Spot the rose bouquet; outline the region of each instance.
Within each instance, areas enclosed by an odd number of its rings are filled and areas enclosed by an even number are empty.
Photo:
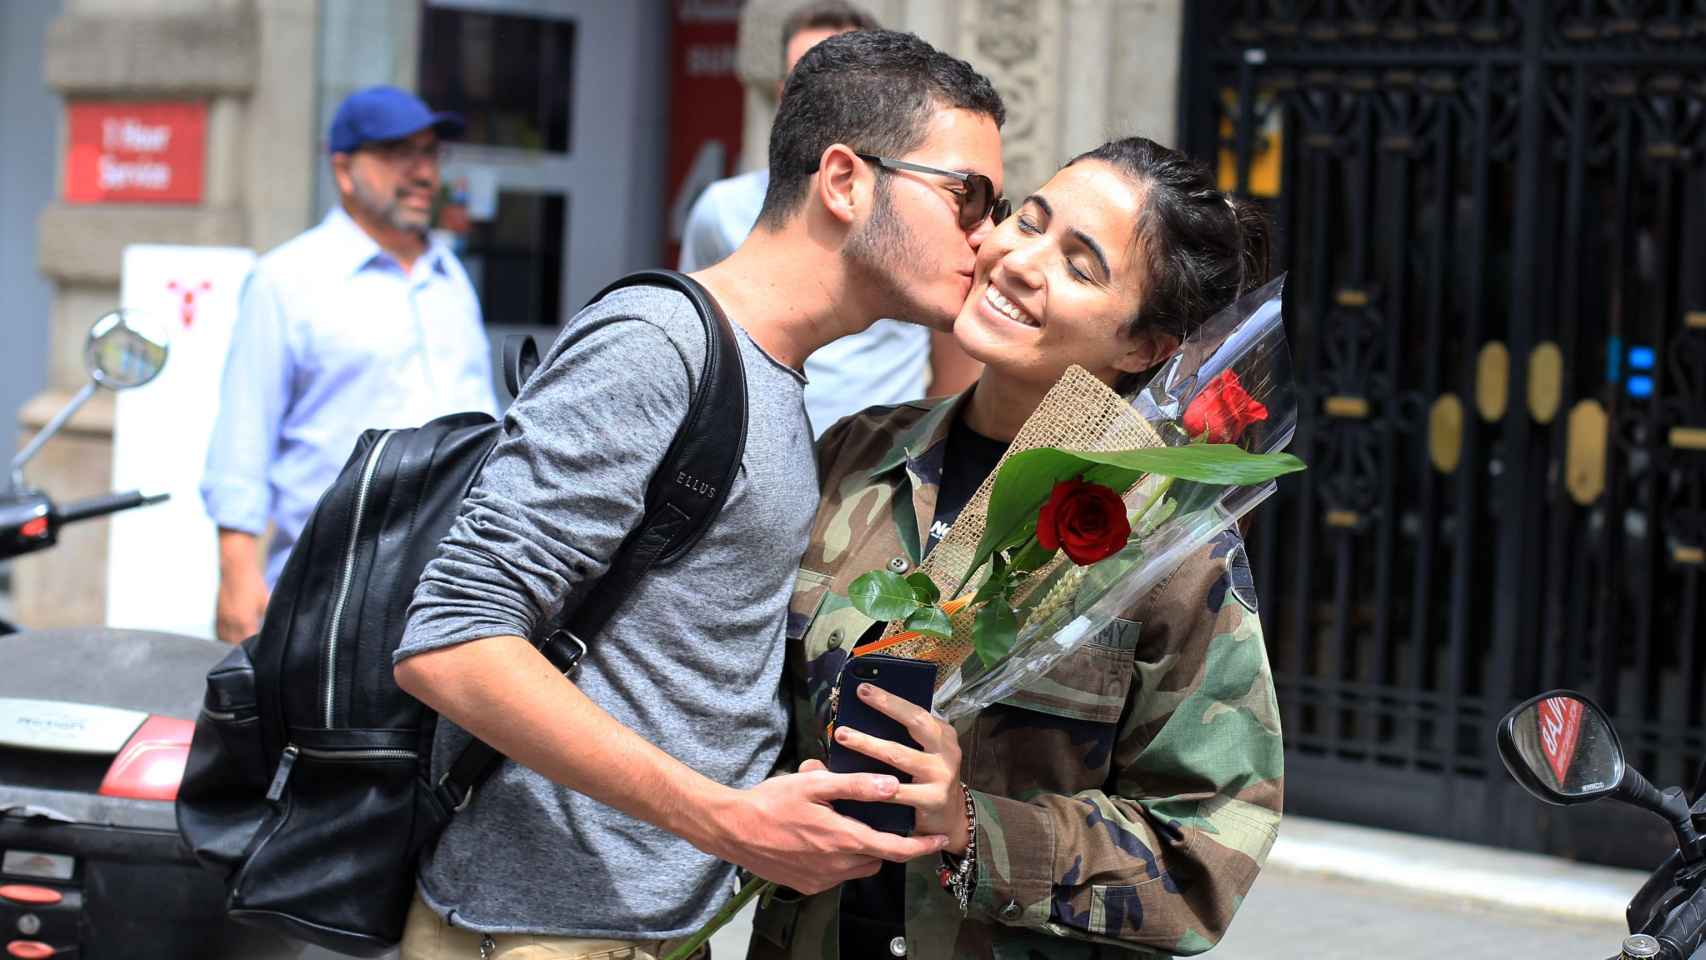
[[[974,712],[1026,686],[1096,632],[1127,612],[1184,561],[1273,492],[1275,477],[1303,469],[1301,461],[1280,451],[1294,432],[1296,404],[1280,312],[1283,277],[1241,298],[1205,324],[1134,398],[1121,398],[1081,369],[1069,370],[1029,419],[1002,462],[920,569],[906,578],[880,569],[854,580],[849,599],[863,614],[891,624],[882,638],[853,650],[854,656],[881,651],[940,663],[935,709],[949,721]]]

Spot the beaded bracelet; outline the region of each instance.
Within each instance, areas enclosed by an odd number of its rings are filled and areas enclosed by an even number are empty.
[[[942,861],[938,871],[938,878],[942,887],[955,897],[962,912],[967,912],[974,882],[977,832],[976,806],[970,790],[961,782],[961,786],[966,805],[966,815],[968,827],[968,842],[964,855],[955,856],[944,851],[941,855]]]

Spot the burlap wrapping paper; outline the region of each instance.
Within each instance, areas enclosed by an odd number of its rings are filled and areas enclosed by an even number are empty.
[[[1071,366],[1023,425],[1000,463],[1018,452],[1041,447],[1069,450],[1112,451],[1162,446],[1161,436],[1133,410],[1128,401],[1081,367]],[[949,534],[938,543],[920,567],[947,597],[965,574],[986,528],[989,496],[1000,464],[982,482],[953,524]],[[884,654],[933,661],[945,668],[938,671],[937,686],[973,652],[971,630],[976,611],[968,607],[953,617],[953,638],[918,637],[882,650]],[[1070,562],[1062,554],[1021,582],[1014,599],[1016,607],[1061,564]],[[901,632],[899,624],[891,624],[884,637]]]

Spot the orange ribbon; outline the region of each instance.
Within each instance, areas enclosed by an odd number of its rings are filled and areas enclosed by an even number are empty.
[[[854,648],[850,654],[854,657],[875,653],[907,641],[917,639],[925,635],[915,631],[904,631],[884,639],[880,639]],[[967,596],[943,602],[940,607],[945,614],[951,617],[970,603],[972,597]]]

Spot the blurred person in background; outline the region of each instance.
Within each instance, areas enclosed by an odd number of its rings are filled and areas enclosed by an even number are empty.
[[[454,114],[433,112],[410,92],[381,85],[352,93],[338,108],[328,134],[330,161],[341,202],[317,225],[262,257],[246,281],[223,377],[220,405],[201,489],[207,511],[219,529],[220,581],[216,613],[216,636],[233,645],[258,631],[271,589],[314,504],[342,468],[363,429],[410,427],[453,412],[497,412],[488,347],[476,293],[452,252],[428,239],[432,203],[440,182],[440,138],[460,133],[463,121]],[[260,541],[270,526],[272,532],[263,561]]]
[[[928,389],[933,395],[956,394],[976,379],[981,366],[964,353],[950,333],[934,332],[922,325],[884,318],[861,333],[848,335],[817,350],[806,361],[805,403],[814,435],[821,435],[838,420],[873,404],[890,404],[923,397]],[[767,167],[709,184],[693,205],[684,228],[679,267],[684,272],[698,271],[725,258],[745,240],[758,218],[770,178]],[[824,39],[847,31],[880,29],[877,20],[846,0],[823,0],[802,7],[785,19],[781,38],[784,69],[777,91],[803,55]]]

